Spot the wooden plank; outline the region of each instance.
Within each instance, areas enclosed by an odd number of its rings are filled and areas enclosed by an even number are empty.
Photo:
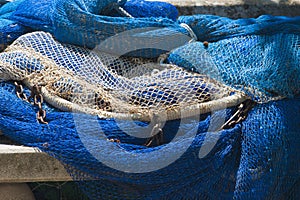
[[[256,17],[267,14],[271,15],[280,16],[298,16],[300,9],[300,0],[246,0],[192,0],[159,0],[162,1],[171,3],[178,8],[180,15],[205,14],[209,14],[222,16],[232,18],[243,18]]]
[[[61,163],[57,160],[42,152],[38,149],[29,147],[8,145],[0,145],[0,183],[7,183],[30,182],[37,182],[60,181],[72,181],[72,179],[66,171]]]

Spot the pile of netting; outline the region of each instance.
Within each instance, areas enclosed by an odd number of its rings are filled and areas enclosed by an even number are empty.
[[[178,13],[175,7],[167,3],[147,1],[90,0],[18,0],[3,5],[0,9],[0,40],[3,51],[0,55],[0,129],[2,133],[21,144],[38,148],[61,161],[84,192],[92,199],[298,199],[300,195],[300,151],[298,147],[300,142],[300,17],[291,18],[285,17],[262,16],[256,19],[242,19],[234,20],[223,17],[206,15],[182,16],[177,18]]]

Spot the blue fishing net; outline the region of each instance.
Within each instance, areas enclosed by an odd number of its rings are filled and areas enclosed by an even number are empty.
[[[186,124],[185,130],[187,134],[197,128],[197,133],[196,137],[181,138],[170,144],[168,154],[159,156],[172,156],[180,146],[184,146],[192,142],[190,147],[178,160],[167,167],[154,172],[141,174],[121,172],[107,167],[93,156],[84,146],[76,130],[72,114],[58,111],[52,108],[47,108],[47,117],[48,125],[42,125],[36,122],[35,115],[36,111],[33,106],[15,97],[13,83],[2,83],[1,92],[3,97],[1,101],[1,130],[9,137],[26,145],[37,147],[62,161],[76,180],[83,180],[78,183],[92,199],[115,198],[135,199],[170,198],[178,199],[185,198],[202,198],[209,199],[222,198],[231,199],[235,197],[243,199],[260,198],[283,198],[288,195],[292,200],[299,196],[299,148],[296,148],[299,143],[298,131],[299,125],[298,121],[300,107],[298,98],[291,100],[284,100],[257,106],[250,112],[248,117],[243,124],[221,132],[216,145],[206,158],[199,159],[199,150],[208,136],[213,142],[219,134],[207,132],[210,116],[201,122],[192,121]],[[100,125],[107,138],[117,138],[121,140],[120,146],[128,152],[137,152],[142,155],[140,159],[147,159],[147,152],[156,150],[158,148],[147,148],[141,145],[143,141],[134,140],[125,134],[118,128],[118,124],[112,119],[101,120],[90,116],[81,116],[80,119],[87,119],[85,129],[90,141],[100,143],[95,147],[101,147],[102,151],[109,153],[107,141],[99,139],[99,129],[89,126],[97,121]],[[170,122],[165,128],[165,133],[172,135],[176,128],[176,122]],[[122,153],[118,151],[119,161],[126,162],[122,157]],[[138,130],[127,127],[127,130],[133,132]],[[161,161],[162,157],[156,157],[156,162]],[[109,152],[113,155],[117,152]],[[123,121],[124,125],[129,122]]]
[[[174,63],[186,69],[203,74],[209,74],[210,77],[222,81],[231,86],[244,91],[256,101],[261,102],[266,102],[281,97],[293,97],[299,94],[300,82],[300,73],[299,68],[300,50],[299,48],[300,38],[298,34],[289,34],[279,33],[268,36],[266,35],[255,35],[239,36],[229,39],[225,39],[211,43],[207,47],[201,42],[191,43],[174,50],[168,58],[169,62]],[[206,60],[204,63],[202,60]]]
[[[15,98],[14,87],[11,83],[3,83],[1,89],[3,95],[2,102],[7,101],[12,98],[18,102],[10,101],[6,105],[1,102],[1,130],[11,138],[24,144],[37,147],[63,161],[75,180],[82,180],[79,184],[87,191],[87,195],[94,199],[120,198],[124,199],[165,198],[170,197],[177,198],[184,197],[189,194],[193,197],[199,196],[217,197],[224,192],[224,184],[231,189],[225,194],[232,197],[235,185],[234,177],[239,164],[239,138],[242,126],[238,125],[233,129],[223,131],[219,134],[207,133],[210,117],[205,118],[202,122],[192,121],[185,124],[182,131],[187,134],[171,144],[167,144],[164,151],[149,160],[149,151],[157,151],[164,146],[148,148],[142,145],[145,142],[126,135],[127,130],[132,134],[141,130],[146,124],[140,124],[140,130],[128,126],[128,121],[117,122],[112,119],[101,120],[95,117],[82,115],[78,117],[83,121],[79,128],[84,125],[86,135],[82,138],[74,122],[74,114],[48,110],[47,119],[49,125],[42,125],[36,122],[35,115],[36,111],[33,106],[19,99]],[[93,145],[96,151],[100,147],[107,159],[111,157],[117,161],[130,165],[129,161],[121,158],[127,157],[128,151],[138,155],[139,166],[143,167],[144,164],[154,164],[168,158],[187,146],[191,145],[179,160],[167,167],[159,170],[147,173],[133,173],[118,171],[107,166],[95,158],[91,153],[92,149],[87,149],[81,140],[98,143]],[[211,134],[210,141],[220,137],[216,146],[209,156],[203,159],[198,158],[199,150],[206,136]],[[165,137],[172,137],[178,129],[179,122],[173,121],[168,123],[164,129]],[[121,144],[113,144],[124,150],[112,152],[112,147],[105,138],[117,138],[121,140]],[[95,124],[99,124],[105,136],[99,138],[99,129]],[[196,138],[190,137],[193,131],[197,132]],[[220,193],[212,193],[214,186]],[[128,167],[133,171],[138,169]],[[185,191],[195,191],[190,194]],[[7,124],[15,124],[14,127]],[[123,127],[121,131],[119,125]],[[33,129],[36,134],[32,134]],[[133,167],[137,166],[132,163]]]
[[[178,14],[176,8],[170,4],[159,2],[137,1],[124,1],[110,0],[86,1],[82,0],[78,1],[72,0],[67,1],[63,0],[56,1],[48,0],[43,1],[35,0],[27,0],[22,2],[10,18],[18,22],[35,30],[43,30],[51,33],[56,37],[58,41],[73,44],[90,48],[94,48],[101,43],[101,49],[111,53],[123,55],[125,52],[118,52],[118,48],[126,48],[127,41],[136,41],[133,44],[137,45],[139,50],[130,54],[132,56],[155,57],[166,51],[165,49],[150,48],[155,43],[159,43],[167,38],[173,41],[168,43],[168,50],[184,44],[189,38],[188,32],[174,21]],[[123,9],[135,18],[111,17],[114,16],[121,16],[115,11],[115,7]],[[118,33],[122,33],[120,40],[124,40],[123,44],[119,42],[114,43],[110,40],[105,45],[103,42]],[[144,45],[144,49],[139,48]],[[23,9],[25,7],[28,9]]]
[[[16,9],[20,3],[21,2],[17,2],[6,4],[4,4],[8,2],[2,2],[4,5],[0,7],[0,50],[3,51],[8,44],[9,44],[20,36],[27,32],[29,28],[27,28],[23,26],[19,23],[10,19],[10,17],[12,14]]]
[[[178,16],[178,12],[176,8],[172,5],[164,2],[152,1],[131,0],[127,0],[127,2],[122,7],[134,17],[136,18],[141,17],[166,17],[176,21]]]
[[[61,161],[65,167],[86,194],[92,199],[299,199],[300,194],[299,169],[300,153],[299,144],[300,114],[299,49],[300,18],[264,16],[254,19],[243,19],[235,20],[209,15],[182,16],[174,22],[176,11],[168,4],[148,4],[157,11],[164,5],[161,17],[166,17],[165,13],[172,13],[166,18],[159,18],[155,12],[147,18],[141,14],[141,18],[115,17],[121,11],[111,10],[112,16],[100,16],[101,11],[120,6],[135,17],[136,11],[125,6],[142,5],[141,1],[49,1],[37,2],[32,1],[24,1],[9,18],[24,26],[30,27],[30,31],[39,30],[50,32],[58,41],[80,46],[92,48],[117,33],[147,27],[160,27],[160,29],[148,29],[123,35],[115,44],[122,42],[125,49],[129,37],[141,42],[156,37],[155,41],[164,44],[171,44],[166,62],[181,66],[191,77],[194,72],[206,75],[232,89],[236,93],[241,92],[247,96],[253,107],[244,115],[245,119],[225,128],[222,125],[232,118],[239,109],[238,104],[196,116],[189,116],[181,119],[167,120],[162,127],[163,141],[154,141],[149,145],[145,145],[149,138],[136,137],[152,124],[144,121],[104,117],[81,113],[64,112],[44,101],[43,108],[47,114],[46,118],[47,124],[41,124],[36,120],[37,107],[17,97],[14,82],[19,73],[9,73],[10,67],[19,68],[29,74],[35,70],[41,73],[45,67],[42,61],[44,56],[66,69],[82,69],[86,60],[79,56],[87,56],[86,50],[71,46],[58,46],[46,39],[44,44],[32,36],[45,36],[41,33],[23,37],[29,37],[34,50],[31,54],[17,49],[30,44],[16,43],[0,55],[0,76],[6,82],[1,82],[0,129],[5,135],[22,144],[38,148]],[[177,95],[167,88],[160,87],[162,83],[151,79],[145,91],[134,91],[135,96],[150,101],[157,88],[165,93],[158,92],[157,96],[164,100]],[[167,50],[151,48],[151,51],[135,51],[133,55],[148,54],[143,57],[156,57]],[[191,91],[201,87],[202,94],[213,94],[216,90],[201,83],[192,85]],[[113,73],[109,74],[104,70],[105,76],[112,87],[122,81]],[[116,74],[124,76],[128,75],[128,68],[114,68]],[[187,24],[200,42],[190,42],[192,34],[188,28],[179,25],[183,23]],[[111,48],[104,45],[99,49],[114,53],[117,48]],[[174,71],[176,79],[169,82],[168,87],[182,80]],[[161,75],[161,79],[166,79],[174,72]],[[119,57],[114,62],[128,62]],[[101,72],[95,70],[93,79]],[[25,87],[24,92],[29,96],[29,89]],[[174,38],[179,35],[178,42],[174,44]],[[92,65],[87,65],[92,69],[97,68]],[[77,54],[79,59],[73,61]],[[191,83],[183,86],[190,87]]]

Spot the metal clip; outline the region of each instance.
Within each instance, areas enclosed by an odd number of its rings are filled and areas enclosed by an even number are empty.
[[[150,138],[146,141],[145,146],[149,147],[153,142],[155,140],[157,145],[161,145],[163,142],[163,136],[162,123],[160,122],[160,118],[158,114],[153,114],[152,119],[151,121],[155,124],[152,129],[152,130],[150,134]]]
[[[255,104],[256,103],[250,100],[246,100],[246,101],[239,105],[238,110],[232,115],[230,119],[223,124],[219,130],[233,128],[235,125],[240,123],[246,119],[250,110],[252,109]]]

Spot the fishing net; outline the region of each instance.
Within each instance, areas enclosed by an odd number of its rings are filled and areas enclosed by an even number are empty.
[[[214,104],[224,108],[239,104],[246,99],[241,93],[211,79],[206,76],[187,72],[178,67],[170,65],[162,66],[153,62],[136,58],[122,58],[99,52],[94,52],[81,48],[69,45],[62,45],[53,40],[52,35],[40,32],[25,35],[16,40],[1,56],[1,73],[2,80],[18,80],[26,82],[27,86],[31,88],[35,85],[43,86],[41,93],[47,102],[65,111],[79,111],[99,115],[99,117],[113,117],[146,121],[150,121],[153,115],[161,115],[167,111],[166,120],[180,119],[181,115],[187,116],[210,111]],[[219,102],[220,98],[225,103]]]
[[[24,1],[10,15],[10,19],[29,28],[30,33],[21,36],[0,54],[0,92],[2,96],[0,106],[0,129],[5,135],[22,144],[38,148],[61,161],[77,183],[90,199],[298,199],[300,186],[299,160],[300,98],[299,66],[300,42],[299,18],[263,16],[259,18],[232,20],[227,18],[205,15],[183,16],[174,22],[172,6],[165,4],[161,17],[165,17],[168,9],[172,14],[170,19],[155,16],[151,18],[114,17],[119,14],[138,13],[126,6],[141,6],[143,1],[45,1],[33,4],[34,0]],[[109,12],[112,16],[95,15]],[[163,5],[158,3],[157,11]],[[153,9],[156,4],[149,3]],[[28,9],[21,9],[28,4]]]
[[[29,31],[28,28],[25,27],[21,25],[15,21],[11,20],[10,17],[14,11],[15,11],[18,6],[20,2],[13,2],[15,3],[5,4],[3,7],[0,3],[0,31],[0,51],[3,51],[7,46],[9,44],[23,34]],[[6,2],[1,2],[3,3],[8,3]]]
[[[49,0],[44,1],[34,0],[28,0],[20,2],[15,12],[11,14],[10,18],[24,26],[29,27],[33,30],[42,30],[52,33],[58,41],[81,46],[93,49],[97,46],[103,51],[120,55],[127,53],[132,56],[147,57],[157,57],[167,49],[156,48],[158,44],[161,48],[161,41],[170,41],[164,46],[168,46],[167,50],[183,45],[186,41],[190,40],[188,31],[174,21],[178,13],[175,7],[168,3],[145,1],[138,1],[98,0],[97,1],[75,0],[59,0],[55,1]],[[119,36],[122,42],[110,40],[106,43],[102,43],[107,39],[120,33],[123,33]],[[125,18],[115,10],[126,8],[128,11],[126,15],[131,16]],[[135,45],[136,51],[134,51],[134,47],[130,47],[131,52],[116,52],[120,49],[127,49],[129,45]],[[149,12],[143,12],[145,8]],[[33,16],[32,11],[35,11]]]
[[[300,74],[298,70],[299,66],[300,52],[299,48],[300,40],[299,35],[293,34],[281,34],[283,33],[270,36],[262,35],[238,36],[231,39],[226,39],[212,43],[205,47],[202,42],[197,42],[189,44],[174,50],[168,59],[172,63],[174,63],[190,71],[197,72],[201,74],[206,74],[210,77],[220,81],[237,89],[245,91],[252,99],[258,102],[267,102],[272,100],[281,99],[285,97],[293,97],[299,93],[300,80],[299,79]],[[202,62],[202,59],[207,60],[206,62]],[[287,53],[284,54],[280,53],[283,51]],[[230,54],[226,53],[230,50]]]

